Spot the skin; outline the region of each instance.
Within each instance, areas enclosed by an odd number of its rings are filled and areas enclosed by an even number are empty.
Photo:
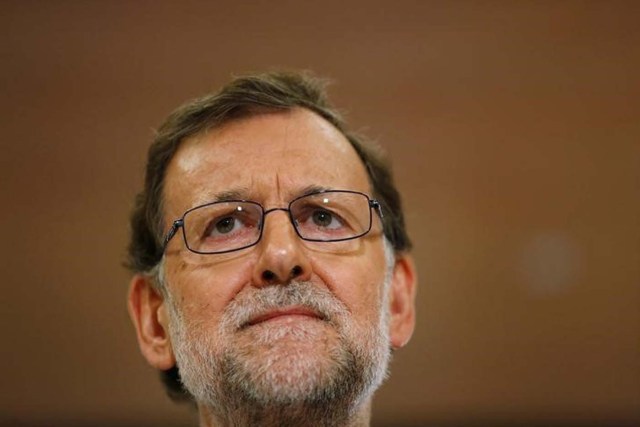
[[[183,142],[167,170],[164,197],[165,230],[189,208],[214,200],[222,192],[235,191],[238,197],[259,202],[267,209],[281,207],[313,186],[329,189],[346,189],[372,194],[365,169],[354,150],[342,134],[318,115],[305,109],[297,109],[288,112],[263,114],[235,121]],[[225,255],[199,255],[188,251],[179,233],[170,243],[165,254],[165,276],[170,292],[188,319],[215,330],[225,308],[237,295],[264,287],[284,285],[293,279],[309,281],[328,290],[347,307],[355,325],[365,325],[378,318],[385,264],[380,219],[374,214],[374,227],[368,235],[354,241],[340,252],[328,251],[325,246],[302,241],[296,234],[286,212],[276,211],[267,216],[261,241],[254,247]],[[175,358],[169,334],[170,320],[163,295],[155,289],[148,275],[137,274],[131,281],[128,305],[143,355],[153,367],[164,370],[175,366]],[[416,278],[414,266],[409,254],[396,254],[388,300],[390,313],[390,347],[398,348],[406,344],[413,331],[415,320],[414,302]],[[317,319],[294,313],[269,320],[272,328],[292,322],[310,322],[309,327],[317,328]],[[360,425],[368,425],[370,400],[362,404],[357,420]],[[201,413],[201,425],[216,425],[212,414]],[[291,341],[283,344],[284,349],[310,344]],[[332,340],[335,334],[326,330],[325,339]],[[313,357],[322,358],[322,352]]]

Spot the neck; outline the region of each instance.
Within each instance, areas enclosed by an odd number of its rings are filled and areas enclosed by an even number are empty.
[[[231,427],[250,426],[273,427],[290,427],[303,425],[311,427],[368,427],[370,423],[371,404],[370,400],[361,405],[357,410],[352,412],[336,410],[335,406],[313,410],[303,409],[296,409],[289,406],[278,408],[274,407],[258,409],[254,408],[249,412],[239,409],[227,411],[223,414],[216,413],[214,409],[198,404],[200,427]]]

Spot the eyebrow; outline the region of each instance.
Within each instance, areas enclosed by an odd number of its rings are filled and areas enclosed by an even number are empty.
[[[296,196],[297,197],[301,197],[316,193],[327,191],[333,189],[328,187],[316,185],[310,185],[308,186],[303,188]]]
[[[248,199],[249,189],[245,187],[240,187],[240,188],[222,191],[214,194],[214,196],[211,201],[216,202],[228,201],[233,200],[241,200]]]

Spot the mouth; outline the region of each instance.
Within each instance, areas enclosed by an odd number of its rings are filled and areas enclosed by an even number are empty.
[[[242,325],[242,328],[273,321],[292,321],[319,320],[323,321],[326,320],[325,316],[315,310],[305,307],[287,307],[283,308],[279,308],[266,311],[259,314],[253,317],[247,322]]]

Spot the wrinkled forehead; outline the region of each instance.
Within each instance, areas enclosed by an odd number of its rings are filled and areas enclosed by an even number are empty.
[[[196,205],[213,201],[223,193],[236,192],[239,198],[254,200],[266,204],[282,204],[308,191],[312,186],[321,189],[343,189],[359,191],[370,194],[370,183],[364,166],[355,150],[343,134],[331,124],[313,112],[303,109],[297,109],[285,112],[264,113],[236,120],[184,141],[171,161],[166,173],[164,190],[165,212],[170,218],[181,215],[184,211]]]

